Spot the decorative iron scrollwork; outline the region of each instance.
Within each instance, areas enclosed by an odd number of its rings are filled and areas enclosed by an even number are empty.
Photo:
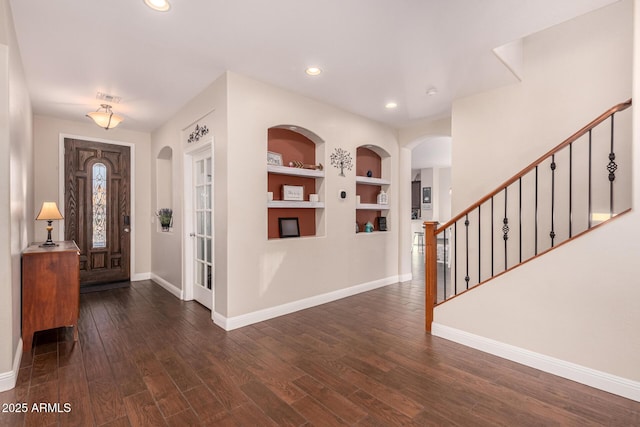
[[[209,128],[205,125],[204,124],[201,128],[199,125],[196,125],[195,129],[190,135],[187,141],[189,143],[197,142],[203,137],[209,133]]]
[[[508,219],[506,216],[503,220],[503,224],[504,224],[502,228],[503,234],[503,240],[508,240],[508,234],[510,229],[508,225]]]
[[[609,175],[608,177],[610,182],[613,182],[615,179],[615,172],[617,169],[617,165],[614,160],[615,160],[615,152],[614,154],[613,152],[609,154],[609,159],[610,161],[607,166],[607,170],[609,171]]]

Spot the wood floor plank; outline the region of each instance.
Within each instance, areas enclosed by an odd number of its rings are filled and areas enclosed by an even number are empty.
[[[313,398],[307,395],[292,404],[292,406],[313,425],[330,427],[345,426],[349,425],[348,423],[337,416]]]
[[[46,426],[56,424],[58,420],[58,413],[55,411],[49,411],[46,405],[48,403],[55,403],[59,402],[58,384],[57,380],[47,382],[34,385],[29,388],[28,408],[28,412],[26,413],[25,426],[29,427],[34,426]]]
[[[167,373],[163,372],[162,373],[146,376],[143,379],[151,395],[164,416],[166,418],[188,409],[189,405],[171,379]]]
[[[124,398],[124,403],[126,410],[126,412],[132,427],[140,427],[147,426],[152,427],[159,426],[166,426],[167,424],[160,411],[156,405],[151,395],[148,391],[146,391]]]
[[[199,386],[203,383],[189,365],[175,357],[170,357],[160,361],[164,368],[180,391],[185,391]]]
[[[184,392],[184,395],[191,407],[195,412],[200,420],[205,421],[215,419],[222,413],[226,411],[223,405],[206,386],[201,385]]]
[[[244,393],[271,419],[281,426],[299,426],[306,422],[305,418],[301,416],[298,412],[279,398],[267,387],[262,383],[256,381],[252,381],[241,386]]]
[[[58,379],[58,356],[57,351],[36,354],[33,361],[31,377],[31,384],[37,384],[46,382]]]
[[[363,419],[367,416],[367,412],[362,408],[345,397],[323,385],[307,375],[294,381],[296,385],[306,392],[322,405],[327,408],[336,415],[350,424],[354,424]]]
[[[111,377],[104,377],[88,383],[89,391],[90,391],[92,410],[96,424],[100,425],[119,418],[126,414],[121,394],[118,387]]]

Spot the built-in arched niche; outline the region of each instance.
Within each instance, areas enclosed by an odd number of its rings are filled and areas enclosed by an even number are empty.
[[[300,237],[324,235],[324,168],[320,166],[324,161],[324,141],[315,133],[302,127],[291,125],[278,125],[268,129],[267,142],[267,188],[268,226],[267,235],[269,239],[276,239],[282,237],[281,220],[296,218]],[[285,188],[291,189],[291,193],[285,194]]]
[[[391,226],[389,221],[390,199],[393,195],[391,191],[390,170],[390,154],[382,148],[374,145],[362,145],[357,148],[356,153],[356,232],[370,232],[387,231]],[[372,230],[367,224],[373,225]]]
[[[173,156],[173,151],[171,147],[165,146],[160,150],[156,159],[156,213],[162,209],[173,209],[173,170],[172,166]]]

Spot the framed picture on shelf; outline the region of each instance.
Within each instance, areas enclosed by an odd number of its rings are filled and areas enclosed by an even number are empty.
[[[289,201],[304,201],[304,187],[295,185],[282,185],[282,200]]]
[[[281,238],[296,237],[300,237],[298,217],[293,217],[289,218],[278,218],[279,226],[279,234]]]
[[[270,165],[279,166],[283,166],[283,163],[282,154],[269,151],[267,151],[267,164]]]
[[[432,208],[432,188],[430,187],[423,187],[422,190],[422,208],[426,210],[431,210]]]
[[[378,230],[381,231],[387,231],[387,224],[386,217],[377,217],[376,220],[377,220]]]

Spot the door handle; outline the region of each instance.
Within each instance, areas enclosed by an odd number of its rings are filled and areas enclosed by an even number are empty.
[[[197,235],[193,232],[192,232],[188,235],[191,237],[195,237]]]
[[[130,216],[128,215],[124,215],[123,218],[124,229],[122,230],[126,233],[129,233],[130,231]]]

